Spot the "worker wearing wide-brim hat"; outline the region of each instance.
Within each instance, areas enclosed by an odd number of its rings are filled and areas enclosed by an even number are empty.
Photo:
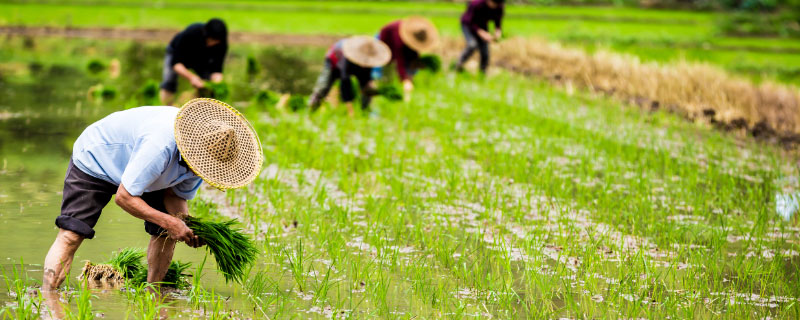
[[[433,23],[426,18],[417,16],[413,16],[392,22],[382,28],[378,34],[378,39],[387,44],[391,51],[392,57],[390,62],[394,62],[396,66],[397,72],[403,84],[406,101],[413,88],[412,78],[416,70],[414,66],[421,54],[430,52],[438,45],[439,39],[438,31]],[[381,68],[376,68],[373,78],[380,78],[382,73]]]
[[[463,71],[463,66],[470,57],[478,50],[480,55],[480,71],[485,74],[489,61],[489,43],[495,41],[499,40],[502,35],[502,21],[504,13],[504,0],[473,0],[468,3],[467,9],[461,18],[461,26],[465,40],[466,46],[460,57],[459,61],[456,67],[456,71]],[[489,32],[488,23],[491,20],[494,24],[494,34]]]
[[[354,36],[336,42],[326,53],[325,64],[309,100],[309,104],[313,111],[318,109],[323,100],[328,94],[331,88],[338,79],[340,83],[340,98],[346,105],[350,116],[354,115],[352,102],[355,98],[351,77],[357,77],[361,91],[361,109],[367,109],[376,90],[371,74],[373,68],[381,67],[388,63],[391,57],[390,49],[386,44],[372,37],[366,36]]]
[[[95,234],[95,226],[104,208],[115,194],[116,204],[135,217],[145,220],[145,231],[151,235],[148,251],[148,282],[157,282],[163,279],[170,263],[176,241],[182,241],[193,247],[202,246],[201,242],[180,218],[188,214],[187,200],[192,199],[203,181],[220,189],[238,188],[247,185],[259,175],[263,160],[259,139],[251,126],[241,114],[223,102],[211,99],[194,99],[180,108],[161,106],[135,108],[113,113],[87,127],[75,141],[64,184],[61,212],[55,222],[59,232],[45,259],[42,292],[54,292],[63,281],[76,251],[84,239],[92,239]]]

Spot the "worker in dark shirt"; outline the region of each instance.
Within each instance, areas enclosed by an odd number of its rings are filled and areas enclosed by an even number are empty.
[[[502,34],[502,20],[504,13],[504,0],[471,0],[468,5],[466,11],[461,18],[461,25],[466,43],[466,47],[462,53],[456,69],[462,72],[464,63],[470,58],[476,49],[480,52],[480,71],[485,74],[489,61],[489,43],[498,40]],[[494,35],[489,32],[488,24],[489,20],[494,22]]]
[[[205,87],[205,81],[219,82],[223,81],[223,62],[228,49],[227,30],[225,23],[221,19],[214,18],[204,24],[196,23],[189,26],[173,38],[167,47],[163,70],[163,79],[160,86],[161,90],[160,94],[161,102],[165,105],[172,104],[178,83],[178,75],[188,80],[192,86],[199,89]]]
[[[420,53],[425,53],[430,51],[437,45],[439,36],[436,28],[431,21],[425,18],[412,16],[401,20],[395,21],[383,27],[378,34],[378,39],[387,44],[391,51],[392,55],[391,61],[395,62],[398,74],[402,82],[406,101],[410,100],[410,93],[413,89],[413,84],[411,79],[416,70],[414,66],[419,58]],[[373,78],[380,78],[382,73],[382,68],[377,68],[373,74]]]
[[[309,102],[310,107],[314,110],[318,109],[322,101],[328,94],[335,81],[340,80],[340,99],[346,104],[348,113],[352,117],[355,113],[352,102],[355,98],[351,77],[356,76],[361,90],[361,109],[367,109],[376,89],[371,76],[372,68],[381,67],[388,63],[391,57],[390,49],[386,44],[372,37],[366,36],[354,36],[337,42],[327,52],[323,70],[317,81]]]

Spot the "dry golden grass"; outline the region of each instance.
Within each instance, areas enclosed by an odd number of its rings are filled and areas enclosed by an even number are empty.
[[[800,92],[797,88],[773,83],[755,84],[751,81],[731,75],[716,67],[705,64],[682,62],[671,64],[645,63],[633,56],[603,51],[590,54],[578,49],[567,48],[542,40],[526,38],[512,38],[493,45],[492,60],[495,65],[525,74],[539,76],[570,86],[574,85],[605,93],[647,108],[665,108],[683,115],[692,120],[714,123],[728,129],[745,129],[755,136],[779,138],[784,141],[800,141]],[[463,44],[449,38],[441,48],[463,48]],[[457,50],[450,49],[438,52],[447,58],[457,58]]]

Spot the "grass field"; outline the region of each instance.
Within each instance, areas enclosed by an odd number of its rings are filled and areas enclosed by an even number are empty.
[[[208,280],[212,262],[193,270],[192,289],[161,299],[141,290],[112,291],[90,290],[73,281],[64,293],[69,315],[106,313],[108,318],[152,319],[163,307],[172,315],[193,318],[651,318],[800,318],[800,229],[797,218],[783,222],[775,213],[775,194],[800,189],[795,157],[782,149],[692,123],[664,111],[648,112],[588,92],[558,87],[501,70],[486,78],[449,72],[417,75],[413,101],[407,103],[376,99],[372,110],[349,119],[343,109],[329,105],[313,115],[253,103],[255,94],[285,80],[266,68],[290,60],[298,81],[312,80],[322,63],[323,48],[275,48],[254,44],[233,44],[226,68],[232,103],[250,119],[260,136],[267,161],[261,176],[249,188],[222,193],[205,188],[192,204],[192,214],[210,217],[238,217],[258,242],[260,259],[243,285],[231,284],[217,291]],[[4,259],[27,264],[26,274],[5,267],[1,318],[22,318],[35,314],[41,296],[27,294],[38,282],[36,262],[18,260],[38,249],[23,246],[55,234],[50,225],[59,198],[39,198],[37,191],[58,192],[72,142],[88,123],[112,111],[152,103],[142,96],[145,83],[159,80],[164,44],[82,39],[3,37],[0,50],[0,136],[0,184],[20,187],[0,189],[0,216],[14,224],[14,216],[29,219],[3,230],[16,234],[13,243],[1,243]],[[52,5],[0,4],[4,24],[47,23],[63,25],[64,17],[73,16],[73,25],[103,25],[179,27],[189,21],[204,20],[211,9],[148,9],[133,1],[111,5],[57,7]],[[289,15],[274,13],[271,32],[316,32],[330,31],[328,13],[294,13],[290,16],[315,17],[291,30]],[[87,75],[87,63],[96,60],[106,63],[113,58],[121,59],[123,77],[111,80],[106,71]],[[260,31],[267,13],[241,11],[242,19],[227,19],[240,29]],[[351,26],[353,32],[368,32],[393,15],[370,14]],[[117,94],[106,99],[86,96],[90,86],[113,88]],[[575,14],[608,16],[606,9],[579,8]],[[263,70],[247,75],[247,57],[253,57]],[[681,19],[708,19],[705,14],[667,13]],[[446,13],[454,10],[450,4],[419,4]],[[84,256],[99,261],[110,253],[98,251]],[[107,238],[114,224],[107,223],[97,232]],[[384,10],[391,4],[370,3],[363,7]],[[348,3],[327,2],[323,7],[347,7]],[[336,14],[337,24],[356,15]],[[200,250],[182,253],[203,260]],[[554,16],[568,10],[548,8]],[[265,5],[240,0],[236,5]],[[295,93],[306,93],[302,82]],[[117,296],[122,304],[107,302]]]
[[[684,59],[721,65],[727,69],[759,80],[763,78],[792,83],[800,83],[800,42],[791,39],[737,38],[721,36],[714,23],[721,17],[716,14],[674,11],[646,10],[629,8],[545,7],[509,6],[504,29],[509,36],[536,36],[591,48],[599,46],[634,54],[648,61],[673,61]],[[94,26],[111,26],[125,28],[157,27],[181,28],[190,23],[204,20],[211,16],[218,16],[227,20],[232,30],[262,32],[316,34],[322,33],[345,34],[373,34],[388,21],[412,14],[429,15],[447,37],[461,37],[458,18],[463,9],[463,4],[439,3],[312,1],[286,2],[273,1],[193,2],[182,1],[172,2],[112,1],[106,2],[53,0],[49,1],[22,2],[12,1],[0,3],[0,25],[41,25],[85,27]]]

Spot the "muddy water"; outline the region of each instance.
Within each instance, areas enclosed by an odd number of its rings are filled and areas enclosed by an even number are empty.
[[[19,76],[0,76],[0,266],[10,274],[12,266],[24,265],[27,276],[38,286],[42,277],[42,262],[57,232],[54,221],[60,211],[61,193],[65,173],[70,156],[72,143],[87,125],[109,113],[123,109],[122,105],[130,103],[121,98],[99,101],[88,98],[86,92],[97,80],[86,75],[80,66],[58,65],[39,65],[35,62],[29,62],[21,67],[31,69],[18,72]],[[150,236],[144,232],[143,221],[129,215],[114,204],[112,200],[103,213],[96,227],[96,238],[85,241],[78,251],[69,278],[75,286],[75,277],[85,261],[104,262],[113,251],[126,247],[146,247]],[[125,295],[117,290],[98,291],[92,303],[95,313],[110,319],[122,318],[130,307]],[[216,274],[214,262],[210,258],[206,264],[202,283],[206,289],[227,297],[236,297],[232,301],[238,301],[238,285],[228,285]],[[175,256],[177,260],[192,262],[196,265],[203,260],[205,251],[179,244]],[[8,294],[5,282],[0,280],[0,310],[14,298]],[[184,313],[186,302],[177,299],[170,308],[173,314]],[[230,302],[227,307],[238,307]]]

